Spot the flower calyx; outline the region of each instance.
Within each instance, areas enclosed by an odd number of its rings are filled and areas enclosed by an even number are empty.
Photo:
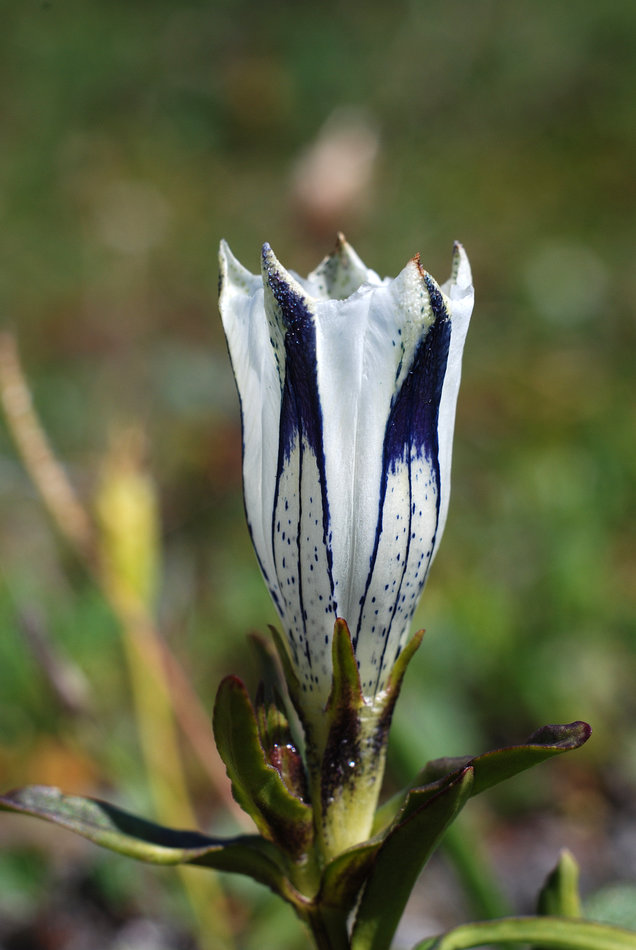
[[[300,756],[292,743],[288,725],[283,713],[270,704],[263,704],[256,712],[242,681],[229,675],[221,682],[216,698],[213,721],[215,739],[219,753],[225,765],[235,799],[254,821],[262,836],[273,842],[293,861],[304,862],[311,849],[313,837],[313,817],[311,808],[303,797]]]

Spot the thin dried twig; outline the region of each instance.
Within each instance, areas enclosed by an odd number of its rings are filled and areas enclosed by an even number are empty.
[[[242,827],[252,827],[250,821],[232,798],[224,767],[211,740],[211,729],[208,715],[191,686],[180,663],[158,633],[150,613],[137,605],[135,622],[131,623],[129,611],[115,595],[100,570],[95,533],[92,522],[52,449],[34,408],[30,390],[21,365],[15,338],[9,331],[1,331],[0,336],[0,398],[9,430],[23,464],[45,507],[62,537],[88,569],[123,628],[133,631],[148,667],[167,680],[175,715],[218,796]]]
[[[45,506],[61,534],[83,559],[93,566],[95,553],[92,528],[89,518],[79,502],[63,468],[55,457],[45,433],[34,410],[31,393],[21,367],[16,343],[12,333],[0,331],[0,396],[9,430],[23,463]]]

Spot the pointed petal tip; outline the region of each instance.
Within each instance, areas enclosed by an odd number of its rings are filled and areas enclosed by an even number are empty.
[[[226,239],[221,239],[219,244],[218,257],[219,266],[223,274],[226,269],[228,257],[231,253],[229,246],[225,240]]]
[[[261,252],[262,266],[262,272],[266,277],[271,270],[286,273],[275,254],[269,242],[265,242],[262,246]]]
[[[287,270],[278,260],[269,243],[265,243],[262,248],[262,256],[261,279],[265,289],[266,307],[269,293],[277,302],[280,307],[283,298],[287,299],[289,294],[307,303],[309,298],[305,290],[294,273]]]
[[[219,245],[218,257],[219,271],[219,292],[220,292],[225,282],[233,262],[236,261],[228,244],[223,238]]]
[[[261,254],[261,273],[264,285],[273,291],[273,285],[282,279],[286,284],[291,279],[286,271],[280,263],[268,241],[262,245]]]
[[[345,234],[341,231],[337,231],[336,240],[333,251],[327,256],[331,257],[348,258],[357,257],[346,239]]]
[[[418,252],[406,263],[403,273],[413,269],[417,277],[424,285],[430,297],[438,294],[442,292],[440,286],[431,273],[425,269],[421,262],[420,252]]]
[[[414,267],[418,278],[425,284],[426,288],[429,292],[440,290],[439,284],[428,270],[422,265],[420,252],[416,252],[409,260],[405,266],[404,271]]]
[[[418,279],[425,282],[427,277],[431,276],[422,265],[420,252],[416,252],[407,262],[402,272],[407,272],[409,271],[414,272]]]
[[[219,246],[218,257],[218,262],[219,270],[217,287],[218,297],[220,299],[226,287],[230,262],[233,256],[229,247],[225,239],[221,239]]]
[[[466,293],[471,290],[473,281],[469,260],[462,243],[456,240],[453,246],[453,251],[450,282],[452,287],[456,287],[462,294]]]
[[[365,271],[367,270],[366,266],[361,260],[351,245],[342,231],[338,231],[336,237],[334,249],[327,257],[339,257],[349,261],[351,265],[358,267]]]
[[[221,299],[229,300],[235,294],[249,295],[253,293],[260,281],[260,277],[255,277],[233,254],[227,242],[223,239],[220,243],[218,256],[219,268],[219,295]]]

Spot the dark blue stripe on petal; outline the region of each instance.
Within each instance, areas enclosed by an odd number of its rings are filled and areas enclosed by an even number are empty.
[[[385,471],[394,470],[397,462],[409,460],[414,449],[418,458],[422,453],[433,462],[439,483],[437,421],[450,344],[451,324],[439,290],[431,279],[425,274],[426,282],[435,319],[424,338],[417,347],[411,368],[399,392],[394,399],[385,436],[383,464]]]
[[[434,316],[434,322],[416,349],[412,364],[401,388],[394,398],[385,432],[383,451],[383,463],[375,541],[364,594],[362,598],[354,647],[360,634],[365,602],[375,568],[383,526],[383,515],[389,474],[401,463],[409,465],[409,487],[411,487],[411,471],[413,460],[423,456],[430,462],[436,489],[436,510],[439,518],[440,486],[438,431],[438,417],[451,337],[451,322],[438,288],[428,275],[424,275]],[[392,618],[395,614],[401,593],[401,582],[406,570],[411,535],[410,524],[412,509],[409,498],[409,526],[401,576],[393,607]],[[390,623],[386,630],[379,670],[380,676],[390,630]],[[428,564],[422,573],[424,579]],[[433,537],[430,550],[435,546]]]
[[[313,315],[307,306],[305,298],[294,291],[277,269],[267,266],[266,254],[269,250],[269,245],[265,245],[263,251],[267,272],[267,282],[280,309],[285,329],[286,370],[281,417],[281,444],[288,457],[296,435],[301,430],[320,463],[322,456],[322,413],[318,394],[316,360],[316,337]],[[324,464],[320,469],[324,475]]]
[[[323,542],[326,548],[330,592],[333,597],[332,556],[330,538],[324,450],[322,409],[319,398],[316,359],[316,335],[313,315],[304,297],[294,291],[278,270],[268,265],[267,256],[270,247],[266,244],[263,249],[268,285],[280,309],[285,332],[285,374],[282,392],[276,486],[273,509],[272,538],[274,538],[275,524],[281,474],[290,460],[293,447],[298,441],[299,460],[298,470],[299,520],[297,537],[299,602],[305,635],[307,618],[303,600],[301,550],[303,442],[307,444],[315,456],[319,473],[322,508],[322,524]],[[306,637],[305,649],[309,666],[311,662],[309,637]]]

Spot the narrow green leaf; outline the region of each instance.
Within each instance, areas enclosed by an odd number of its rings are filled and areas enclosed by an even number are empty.
[[[254,820],[261,833],[274,841],[295,857],[306,853],[313,831],[313,817],[311,808],[297,797],[286,787],[278,770],[268,762],[259,738],[256,716],[245,687],[237,677],[230,676],[222,681],[217,694],[213,721],[216,744],[232,784],[233,794],[239,804]]]
[[[457,778],[391,829],[378,851],[369,879],[362,896],[351,938],[351,950],[388,950],[392,939],[415,881],[426,862],[437,846],[446,828],[454,819],[470,796],[473,779],[472,768],[467,768]]]
[[[465,767],[469,764],[475,768],[475,782],[473,794],[477,794],[555,755],[576,749],[583,745],[592,733],[588,723],[578,721],[570,724],[545,726],[533,733],[524,743],[487,752],[474,758],[442,759],[435,760],[427,764],[420,776],[422,786],[443,777],[456,769]]]
[[[536,947],[563,950],[636,950],[636,932],[582,920],[556,917],[520,917],[481,922],[462,925],[442,935],[424,940],[416,945],[412,950],[466,950],[491,944],[514,943],[531,943]]]
[[[285,877],[283,857],[274,845],[257,836],[241,836],[229,839],[214,839],[195,831],[174,830],[145,820],[100,800],[64,795],[59,789],[45,786],[29,786],[0,797],[0,810],[34,816],[64,827],[103,847],[138,860],[161,865],[194,864],[219,870],[244,874],[268,886],[289,900],[292,896],[292,890]]]
[[[424,767],[410,787],[431,795],[441,788],[453,777],[469,766],[474,769],[475,778],[472,795],[476,795],[501,782],[553,756],[579,748],[586,742],[591,733],[590,725],[578,721],[570,724],[545,726],[534,733],[522,744],[493,750],[475,757],[467,756],[433,760]],[[375,832],[386,826],[405,805],[409,794],[402,791],[382,806],[376,814],[374,825]]]

